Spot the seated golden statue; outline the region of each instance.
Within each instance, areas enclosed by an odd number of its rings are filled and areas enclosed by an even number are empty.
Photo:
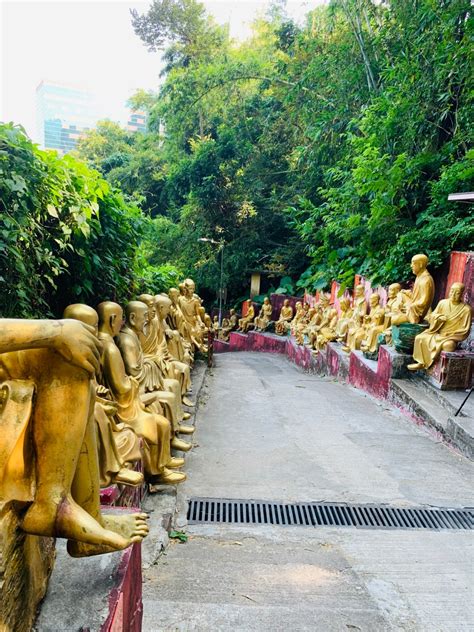
[[[310,308],[309,304],[304,303],[302,311],[302,315],[298,323],[295,327],[295,335],[296,343],[300,345],[304,344],[304,336],[309,332],[309,328],[313,326],[319,322],[320,316],[319,312],[318,305],[314,308]]]
[[[96,434],[93,414],[95,394],[92,380],[100,367],[101,346],[92,328],[76,320],[25,320],[3,319],[0,328],[0,425],[3,431],[0,446],[0,506],[13,502],[18,509],[22,505],[21,527],[27,533],[41,536],[68,538],[68,552],[74,556],[92,555],[123,549],[135,542],[139,542],[148,534],[147,515],[141,513],[119,516],[107,516],[101,513]]]
[[[471,307],[462,301],[465,287],[462,283],[453,283],[449,292],[449,298],[441,300],[428,318],[430,325],[428,329],[415,337],[413,357],[416,362],[406,367],[412,371],[430,368],[442,351],[454,351],[459,343],[468,337],[471,327]]]
[[[387,303],[385,309],[385,317],[384,328],[381,333],[384,335],[379,339],[382,340],[387,344],[391,344],[392,340],[392,315],[402,312],[402,305],[405,301],[405,295],[401,293],[401,285],[398,283],[394,283],[389,286]],[[369,347],[374,348],[374,353],[377,349],[378,342],[371,339],[369,342]]]
[[[206,351],[204,340],[204,335],[205,327],[200,314],[201,302],[199,298],[195,293],[195,284],[193,280],[188,278],[179,286],[181,294],[178,299],[178,304],[187,326],[184,330],[184,335],[192,347],[204,352]]]
[[[99,338],[103,346],[101,379],[104,386],[108,389],[117,408],[116,416],[117,422],[133,429],[136,434],[144,439],[144,465],[147,478],[165,484],[176,484],[185,480],[186,475],[179,472],[170,472],[174,468],[181,467],[184,463],[183,459],[171,457],[170,446],[181,451],[182,445],[175,443],[176,438],[172,439],[170,423],[165,417],[151,410],[147,410],[140,397],[138,381],[132,376],[127,375],[125,364],[120,351],[113,339],[119,335],[122,323],[123,313],[122,309],[118,304],[111,302],[102,302],[97,308],[99,316]]]
[[[370,315],[365,317],[366,321],[364,327],[365,332],[364,337],[360,345],[360,349],[364,352],[369,353],[374,353],[377,351],[378,347],[377,343],[379,334],[381,334],[385,329],[387,324],[386,311],[384,307],[380,305],[380,295],[373,293],[370,299],[370,304],[371,308]]]
[[[355,349],[354,342],[357,331],[360,337],[360,330],[363,324],[365,316],[367,312],[367,305],[365,297],[365,289],[363,285],[360,284],[355,287],[352,311],[352,315],[347,327],[346,337],[344,346],[342,348],[343,351],[348,352],[352,349]]]
[[[180,336],[183,345],[186,353],[189,358],[189,364],[193,359],[193,354],[192,345],[190,341],[191,335],[189,326],[183,314],[179,305],[179,297],[181,296],[180,291],[176,288],[170,288],[168,292],[168,297],[170,298],[171,302],[170,312],[168,318],[168,323],[171,329],[177,331]]]
[[[336,339],[337,310],[332,306],[330,304],[330,296],[323,294],[320,301],[321,317],[319,324],[316,324],[309,338],[315,353],[318,353],[326,347],[327,343]]]
[[[337,342],[341,342],[345,340],[347,335],[348,326],[350,322],[353,315],[353,310],[351,306],[351,302],[349,297],[342,297],[339,303],[341,311],[338,317],[335,332],[336,330],[336,338]]]
[[[228,342],[230,337],[230,333],[236,330],[238,326],[238,318],[234,309],[230,309],[229,319],[223,319],[222,326],[219,335],[219,339]]]
[[[253,322],[255,318],[255,310],[253,304],[250,302],[248,310],[247,315],[239,320],[238,330],[236,330],[246,334],[248,330],[252,325],[253,327]]]
[[[293,317],[293,308],[291,307],[289,299],[285,299],[278,320],[275,324],[275,333],[278,335],[286,335],[290,329],[291,325],[291,321]]]
[[[254,320],[254,329],[257,331],[265,331],[271,321],[273,309],[272,305],[269,298],[265,297],[263,304],[260,310],[259,314]]]
[[[423,254],[416,254],[411,261],[411,268],[416,277],[414,285],[412,290],[401,290],[401,294],[405,300],[397,302],[397,307],[400,311],[396,312],[392,309],[391,325],[399,325],[403,323],[408,323],[415,324],[420,323],[425,318],[429,311],[434,297],[434,281],[427,269],[429,261],[427,256]]]
[[[291,322],[290,323],[290,329],[291,335],[295,336],[296,329],[299,323],[304,314],[303,307],[303,305],[301,301],[297,301],[295,305],[295,314]]]
[[[116,405],[110,400],[108,390],[97,383],[94,378],[95,398],[94,415],[97,428],[100,486],[105,487],[113,483],[136,486],[144,482],[143,475],[139,472],[130,469],[134,462],[141,460],[141,455],[138,436],[131,429],[123,424],[115,422],[114,417],[117,410]],[[83,304],[74,304],[67,307],[64,312],[63,317],[67,319],[74,319],[91,326],[98,338],[98,314],[93,308]]]
[[[368,331],[372,325],[377,326],[383,325],[385,314],[385,310],[380,304],[380,295],[374,292],[371,296],[369,301],[371,310],[369,315],[362,315],[362,309],[357,312],[357,321],[355,321],[354,316],[352,321],[353,325],[349,327],[345,346],[341,349],[346,352],[361,349],[361,343],[365,340]]]
[[[164,323],[170,312],[171,301],[167,295],[153,295],[143,294],[137,299],[148,306],[148,321],[145,333],[138,334],[145,358],[155,362],[160,370],[162,377],[172,380],[177,380],[180,385],[180,394],[182,402],[187,406],[194,406],[193,402],[187,398],[186,394],[191,388],[190,368],[186,363],[175,360],[169,351],[165,331]]]
[[[126,372],[130,376],[135,377],[140,387],[140,391],[143,397],[145,390],[144,386],[149,375],[148,368],[152,364],[159,379],[156,390],[146,390],[153,395],[153,410],[158,413],[162,412],[159,403],[165,407],[165,414],[171,422],[174,434],[178,434],[180,430],[180,423],[183,418],[183,411],[181,405],[181,387],[178,380],[161,377],[161,371],[154,359],[148,358],[147,364],[140,341],[139,335],[146,331],[149,310],[147,305],[138,301],[132,301],[125,306],[125,323],[116,339],[117,345],[122,356]],[[184,451],[191,449],[191,445],[174,437],[172,441],[172,447]]]

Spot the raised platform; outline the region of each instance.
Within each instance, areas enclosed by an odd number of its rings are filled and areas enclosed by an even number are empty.
[[[251,331],[247,334],[233,332],[230,334],[229,347],[229,351],[252,351],[272,353],[286,353],[286,343],[287,337],[282,337],[274,334]],[[213,349],[217,353],[217,348]]]
[[[56,632],[60,630],[88,630],[96,632],[140,632],[142,619],[142,582],[141,545],[136,544],[123,551],[88,558],[72,559],[66,551],[66,541],[58,540],[55,566],[49,582],[48,590],[35,626],[36,632]],[[114,511],[131,511],[127,509],[115,509]]]

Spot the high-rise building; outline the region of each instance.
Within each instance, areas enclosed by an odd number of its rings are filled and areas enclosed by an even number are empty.
[[[42,81],[37,88],[36,92],[37,98],[37,115],[38,133],[41,146],[46,149],[56,149],[63,154],[75,148],[78,140],[84,131],[93,127],[101,117],[99,110],[91,94],[84,91],[55,82]]]
[[[127,130],[132,132],[136,131],[145,132],[147,128],[147,114],[145,111],[137,110],[131,110],[128,119],[126,127]]]

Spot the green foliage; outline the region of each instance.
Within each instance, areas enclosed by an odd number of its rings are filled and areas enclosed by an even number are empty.
[[[162,86],[156,94],[139,92],[133,102],[149,112],[149,132],[126,139],[112,127],[102,127],[81,145],[81,155],[149,216],[140,248],[138,276],[157,274],[156,283],[159,287],[162,266],[170,265],[183,274],[193,276],[205,298],[215,298],[220,282],[220,260],[224,252],[223,279],[229,303],[246,294],[251,272],[261,269],[280,281],[279,294],[326,288],[337,278],[343,287],[352,285],[356,272],[382,283],[406,280],[410,275],[408,261],[415,252],[427,252],[435,267],[445,261],[451,249],[472,249],[474,240],[468,205],[447,202],[448,193],[474,189],[472,158],[473,101],[472,48],[473,24],[469,0],[414,0],[387,2],[372,0],[335,0],[310,12],[302,28],[287,18],[284,0],[275,0],[264,17],[256,21],[249,41],[237,43],[205,13],[203,4],[194,0],[155,0],[146,14],[133,13],[133,28],[149,48],[162,51],[166,64]],[[217,243],[198,241],[203,236]]]
[[[68,303],[77,302],[95,303],[106,298],[121,300],[134,290],[134,277],[135,253],[145,221],[137,208],[126,204],[120,194],[113,191],[110,186],[99,174],[70,156],[60,157],[54,152],[40,151],[28,138],[19,126],[1,124],[0,129],[0,287],[2,295],[1,315],[23,317],[59,314]]]

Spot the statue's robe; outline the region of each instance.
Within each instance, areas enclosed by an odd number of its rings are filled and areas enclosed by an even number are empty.
[[[408,304],[406,313],[409,323],[415,324],[419,323],[425,318],[429,311],[434,297],[435,288],[433,278],[427,270],[424,270],[416,279],[412,290],[408,297]]]
[[[255,328],[259,329],[263,331],[267,328],[269,323],[270,323],[273,310],[272,304],[264,304],[261,309],[258,316],[255,318],[254,322]]]
[[[416,361],[423,364],[428,369],[435,361],[440,354],[445,343],[449,341],[457,343],[467,338],[470,332],[472,316],[470,306],[464,303],[454,304],[449,298],[441,300],[429,318],[430,322],[430,327],[415,338],[413,357]],[[439,316],[444,316],[448,319],[444,322],[439,321]]]
[[[170,433],[168,420],[154,413],[147,411],[141,399],[139,381],[134,377],[126,374],[126,366],[119,350],[111,337],[103,334],[98,334],[104,349],[104,366],[101,376],[101,382],[110,392],[117,407],[115,418],[118,426],[124,426],[132,429],[136,435],[143,436],[145,424],[156,424],[159,442],[154,444],[145,440],[143,442],[143,457],[144,469],[148,476],[159,475],[170,459]]]
[[[290,327],[290,323],[293,317],[293,309],[289,304],[287,307],[283,306],[280,312],[279,318],[275,325],[275,333],[279,335],[283,335],[287,333]]]
[[[190,369],[188,365],[175,359],[171,354],[169,350],[163,325],[157,317],[153,317],[148,324],[147,333],[140,336],[140,340],[145,358],[156,363],[162,375],[169,380],[177,380],[180,384],[180,392],[181,396],[188,392],[191,388]]]
[[[173,379],[163,379],[161,371],[157,363],[153,359],[145,357],[139,338],[135,332],[128,326],[124,326],[117,338],[116,342],[122,356],[127,374],[137,379],[141,392],[157,392],[158,400],[165,408],[165,414],[172,423],[173,429],[177,432],[180,421],[184,418],[181,403],[181,390],[179,382]],[[161,413],[162,409],[158,407],[155,412]]]

